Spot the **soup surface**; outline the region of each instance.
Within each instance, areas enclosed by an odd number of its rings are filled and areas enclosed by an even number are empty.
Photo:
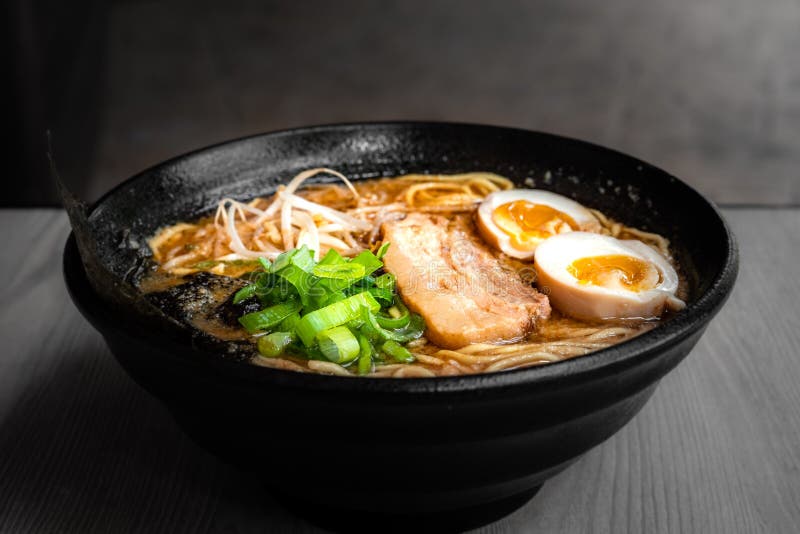
[[[421,377],[491,372],[543,364],[582,355],[623,341],[655,327],[666,315],[681,310],[687,287],[665,238],[624,225],[572,200],[547,191],[513,188],[512,182],[495,174],[415,175],[351,182],[328,168],[305,171],[268,198],[260,197],[245,203],[222,198],[214,215],[165,227],[149,240],[154,262],[153,270],[140,281],[140,289],[165,313],[191,326],[220,355],[271,367],[305,372],[382,377]],[[306,180],[320,173],[341,180],[333,183],[305,185]]]

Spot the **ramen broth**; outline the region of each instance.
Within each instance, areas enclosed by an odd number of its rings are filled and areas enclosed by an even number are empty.
[[[150,240],[155,268],[139,282],[141,291],[163,302],[163,297],[200,273],[238,279],[235,287],[242,288],[261,267],[255,254],[245,258],[230,236],[232,228],[248,250],[284,251],[286,242],[298,246],[317,230],[316,243],[324,250],[335,249],[345,258],[352,257],[361,250],[377,251],[387,227],[415,213],[421,213],[424,220],[450,228],[454,220],[482,252],[491,251],[493,264],[501,273],[524,273],[523,284],[535,285],[536,277],[531,261],[513,258],[488,245],[474,228],[477,209],[483,198],[495,191],[509,190],[512,184],[498,176],[475,173],[470,175],[442,176],[413,175],[357,181],[353,184],[357,197],[346,185],[326,184],[307,185],[293,192],[295,196],[337,211],[314,214],[312,210],[291,214],[299,225],[288,238],[280,223],[281,209],[276,210],[272,223],[263,215],[278,198],[278,194],[265,198],[257,198],[246,204],[221,202],[217,214],[162,229]],[[538,318],[528,333],[516,339],[494,339],[445,348],[434,343],[423,335],[404,344],[414,361],[397,361],[384,354],[376,354],[366,375],[377,377],[423,377],[468,374],[507,370],[553,362],[586,354],[627,340],[653,328],[675,311],[666,308],[660,318],[609,320],[600,321],[574,318],[557,309],[548,309],[546,318]],[[218,310],[224,306],[236,308],[230,302],[235,291],[211,291],[213,298],[179,318],[222,343],[232,341],[253,347],[249,362],[258,365],[295,371],[347,375],[358,374],[354,366],[302,356],[288,352],[276,357],[262,357],[257,349],[259,337],[229,320]],[[676,298],[686,298],[686,283],[663,237],[625,226],[598,212],[593,212],[603,235],[642,242],[662,255],[681,277]],[[358,225],[356,230],[340,229],[353,218]],[[408,307],[424,315],[424,310],[416,310],[412,302],[402,298]],[[387,272],[385,264],[374,276]],[[336,212],[348,215],[338,220]],[[317,261],[325,255],[317,251]],[[306,206],[297,201],[293,207]],[[308,229],[309,219],[315,228]]]

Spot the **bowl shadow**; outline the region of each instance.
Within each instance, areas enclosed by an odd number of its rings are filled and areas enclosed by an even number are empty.
[[[193,443],[175,423],[167,410],[128,377],[105,348],[97,344],[74,349],[76,353],[58,363],[48,379],[29,383],[0,426],[0,531],[147,532],[250,531],[273,527],[278,530],[313,532],[318,530],[285,509],[262,485],[257,476],[231,467]]]

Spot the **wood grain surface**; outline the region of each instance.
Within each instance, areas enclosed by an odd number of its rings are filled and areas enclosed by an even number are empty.
[[[253,477],[224,465],[187,440],[160,404],[135,385],[114,361],[101,338],[78,313],[67,296],[61,274],[61,252],[69,227],[61,210],[0,210],[0,297],[0,532],[231,532],[311,533],[323,532],[280,507]],[[531,502],[505,519],[475,531],[484,534],[528,532],[796,532],[800,521],[800,318],[800,210],[729,209],[724,212],[741,242],[741,273],[733,296],[690,356],[663,381],[651,401],[628,426],[547,484]]]

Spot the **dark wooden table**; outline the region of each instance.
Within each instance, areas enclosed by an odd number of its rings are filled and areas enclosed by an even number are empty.
[[[162,406],[133,383],[115,362],[101,338],[78,313],[67,296],[61,274],[61,251],[69,229],[65,215],[59,210],[0,210],[0,296],[0,532],[321,532],[280,507],[251,475],[233,470],[196,446],[178,429]],[[535,498],[511,516],[477,531],[484,533],[539,532],[797,532],[800,519],[800,215],[797,209],[726,209],[725,213],[739,239],[741,250],[741,274],[733,296],[688,359],[664,380],[652,400],[624,429],[547,484]]]

